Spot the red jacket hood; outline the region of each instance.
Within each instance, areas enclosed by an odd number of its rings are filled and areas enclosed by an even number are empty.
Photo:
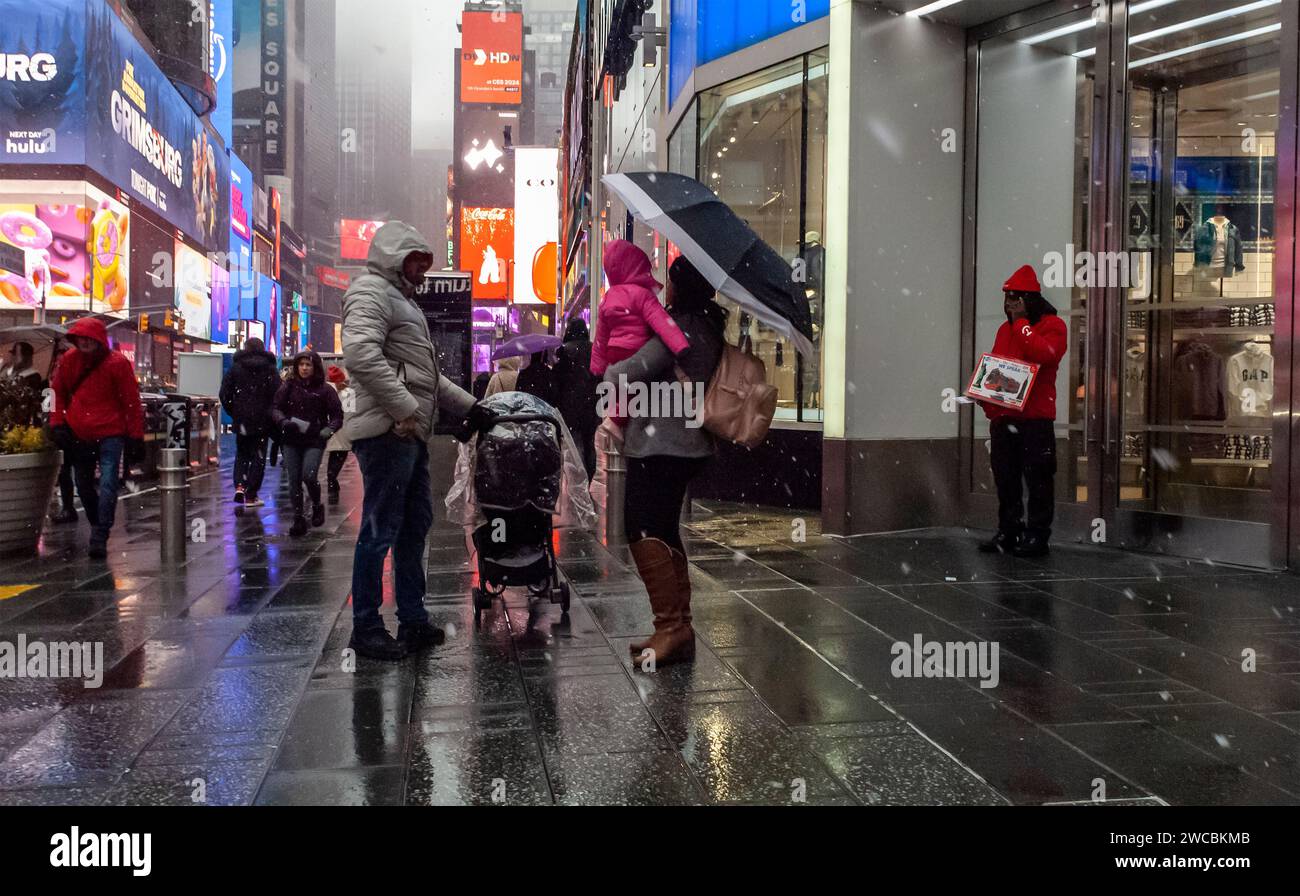
[[[615,239],[605,246],[603,254],[603,267],[611,288],[622,285],[634,285],[642,287],[657,294],[663,287],[651,274],[652,267],[650,259],[643,250],[628,241]]]
[[[93,339],[107,347],[109,346],[106,326],[101,319],[93,317],[84,317],[74,322],[68,329],[68,336],[78,336]]]

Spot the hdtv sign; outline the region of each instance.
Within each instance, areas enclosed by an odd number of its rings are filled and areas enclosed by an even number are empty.
[[[523,14],[487,11],[479,12],[465,11],[462,21],[461,102],[502,105],[518,105],[521,101],[523,37]]]

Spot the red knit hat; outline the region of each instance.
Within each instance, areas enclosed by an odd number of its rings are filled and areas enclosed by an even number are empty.
[[[331,365],[328,370],[327,374],[328,382],[340,385],[347,383],[347,378],[345,373],[339,366]]]
[[[1039,280],[1034,269],[1031,265],[1024,265],[1013,274],[1006,282],[1003,287],[1003,291],[1009,291],[1029,293],[1038,293],[1042,291]]]

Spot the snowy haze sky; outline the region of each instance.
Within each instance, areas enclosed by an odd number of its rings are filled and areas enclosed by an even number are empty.
[[[451,148],[452,140],[454,78],[453,49],[459,46],[460,36],[457,29],[462,4],[456,0],[410,0],[413,59],[412,66],[412,143],[414,149]]]

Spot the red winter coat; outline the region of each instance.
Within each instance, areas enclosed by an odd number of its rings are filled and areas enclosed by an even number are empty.
[[[129,360],[118,352],[109,350],[106,328],[98,318],[81,318],[70,326],[68,335],[87,337],[102,343],[108,352],[70,398],[69,394],[89,362],[82,352],[74,350],[66,352],[61,359],[53,377],[54,402],[50,418],[51,428],[67,423],[80,441],[93,441],[116,436],[124,436],[131,439],[144,439],[144,414],[133,366]]]
[[[985,402],[981,403],[989,420],[1006,418],[1055,420],[1057,416],[1056,401],[1056,380],[1058,367],[1067,350],[1067,328],[1063,319],[1056,314],[1045,314],[1035,326],[1023,317],[1012,323],[1005,323],[999,328],[991,354],[1001,357],[1038,364],[1039,370],[1023,409],[1018,411]]]

